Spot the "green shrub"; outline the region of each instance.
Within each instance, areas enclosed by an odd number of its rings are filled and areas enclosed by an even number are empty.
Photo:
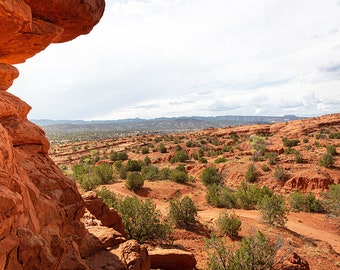
[[[155,166],[144,166],[143,168],[142,166],[141,174],[144,180],[157,180],[159,176],[159,171],[157,167]]]
[[[156,206],[149,198],[144,201],[140,200],[135,197],[124,197],[126,198],[116,201],[115,207],[119,213],[122,218],[123,223],[129,239],[136,239],[139,243],[143,243],[148,240],[167,240],[170,238],[171,232],[170,226],[166,224],[162,224],[160,218],[161,214],[156,208]]]
[[[315,198],[314,194],[311,193],[303,194],[299,191],[292,193],[289,197],[289,204],[293,211],[300,212],[300,211],[307,212],[322,212],[323,208],[321,202]]]
[[[298,151],[296,151],[295,154],[295,162],[298,163],[303,163],[304,161],[302,156],[300,152]]]
[[[266,222],[271,225],[276,226],[284,227],[287,221],[287,215],[289,211],[288,210],[285,204],[285,201],[282,195],[276,194],[271,195],[273,196],[264,196],[260,203],[260,208],[261,216],[262,220]]]
[[[319,162],[320,166],[323,166],[327,168],[331,168],[334,164],[334,159],[332,155],[328,153],[324,153],[326,154],[323,154],[322,158],[319,159]]]
[[[214,163],[217,164],[226,162],[226,159],[222,157],[217,157],[219,158],[215,159]]]
[[[145,166],[148,166],[152,164],[150,163],[152,163],[150,158],[147,156],[144,158],[144,162]]]
[[[269,152],[265,154],[265,157],[268,158],[268,163],[271,165],[273,165],[277,164],[278,158],[278,154],[275,152]]]
[[[103,163],[99,165],[94,167],[93,172],[93,173],[99,177],[101,184],[106,184],[111,182],[114,180],[113,175],[113,170],[112,165],[105,163]]]
[[[255,164],[250,164],[247,169],[245,176],[246,181],[252,183],[256,181],[257,176],[256,169],[254,165]]]
[[[197,218],[197,209],[194,203],[190,197],[186,196],[185,196],[181,199],[178,197],[174,199],[170,200],[170,205],[169,212],[168,216],[170,221],[177,227],[180,228],[190,229],[194,228],[197,223],[196,216]]]
[[[207,159],[201,156],[198,157],[198,162],[205,164],[208,163]]]
[[[282,139],[283,143],[285,147],[292,147],[296,146],[301,142],[297,139],[290,140],[285,137],[283,138]]]
[[[123,166],[119,168],[119,178],[124,180],[127,179],[128,173],[128,171],[127,171],[125,166]]]
[[[269,171],[271,169],[265,164],[262,166],[262,170],[265,172]]]
[[[252,145],[254,150],[253,157],[253,161],[259,161],[263,155],[265,151],[266,147],[265,140],[265,138],[259,136],[253,135],[251,137],[251,145]]]
[[[237,191],[235,197],[236,195],[237,203],[237,207],[248,210],[251,209],[255,209],[259,204],[263,198],[263,197],[267,196],[271,196],[273,195],[273,191],[267,187],[266,186],[260,187],[259,188],[256,184],[250,185],[245,182],[242,182]]]
[[[276,166],[274,173],[274,178],[281,181],[285,181],[287,178],[287,174],[286,170],[282,167],[278,166]]]
[[[110,207],[111,208],[113,208],[116,201],[116,197],[115,193],[106,187],[102,187],[101,189],[97,191],[98,196],[102,198],[104,203]]]
[[[189,178],[188,174],[184,171],[178,170],[174,169],[176,170],[171,171],[170,176],[170,180],[171,180],[178,183],[184,183],[188,182]]]
[[[206,196],[206,201],[211,205],[215,207],[222,208],[226,208],[228,209],[237,207],[236,206],[236,198],[234,194],[231,189],[228,188],[221,185],[216,184],[212,184],[208,186],[208,192]]]
[[[241,228],[241,221],[238,216],[237,217],[234,213],[230,214],[226,211],[221,214],[220,215],[217,221],[217,225],[221,233],[222,233],[228,236],[233,239],[237,237],[239,232]]]
[[[171,163],[181,162],[185,162],[185,161],[189,160],[189,157],[185,150],[180,150],[176,152],[175,156],[171,157],[170,162]]]
[[[144,180],[142,176],[139,172],[130,172],[125,183],[126,188],[127,188],[134,191],[138,190],[142,188],[144,184]]]
[[[211,185],[212,184],[220,184],[221,182],[221,177],[217,170],[213,167],[209,167],[209,168],[204,169],[201,174],[200,178],[204,185],[207,186]]]
[[[123,161],[128,159],[128,154],[125,152],[119,152],[111,151],[110,155],[110,159],[111,161],[115,161],[122,160]]]
[[[133,160],[129,159],[126,165],[126,170],[129,172],[136,172],[141,171],[141,165],[139,161],[135,160]]]
[[[142,154],[148,154],[149,152],[149,148],[147,147],[143,147],[141,150]]]
[[[327,145],[326,147],[327,153],[333,156],[335,156],[337,154],[336,147],[332,145]]]
[[[210,239],[206,241],[206,247],[208,251],[208,270],[262,270],[273,269],[273,267],[276,263],[276,254],[282,245],[281,241],[271,241],[262,234],[259,230],[256,236],[243,237],[240,245],[237,249],[233,246],[229,247],[226,246],[223,241],[212,234]],[[283,261],[284,257],[278,260]]]
[[[167,148],[163,145],[165,144],[161,144],[160,143],[159,148],[160,153],[166,153],[167,152]]]
[[[82,188],[86,191],[92,190],[98,186],[101,185],[101,180],[98,176],[94,175],[93,175],[84,174],[79,177],[78,182]]]
[[[158,175],[158,179],[161,180],[165,180],[170,179],[171,169],[169,168],[165,168],[167,167],[160,169]]]
[[[333,215],[339,217],[340,217],[340,184],[333,184],[329,186],[329,188],[328,192],[324,194],[324,206],[327,211],[328,212]]]

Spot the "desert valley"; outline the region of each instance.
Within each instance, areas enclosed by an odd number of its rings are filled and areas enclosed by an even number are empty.
[[[93,140],[68,143],[67,141],[53,142],[49,152],[50,156],[66,175],[78,180],[77,186],[85,198],[88,196],[86,190],[103,191],[103,186],[109,190],[114,198],[135,197],[145,201],[148,197],[157,207],[162,221],[168,221],[170,203],[179,198],[189,197],[197,209],[196,223],[191,226],[173,226],[171,242],[149,239],[144,242],[150,253],[162,247],[182,250],[194,254],[198,269],[206,269],[209,261],[206,244],[212,232],[226,240],[227,246],[239,245],[242,238],[250,235],[259,230],[271,239],[279,237],[283,244],[278,254],[285,253],[284,269],[309,269],[291,254],[297,254],[303,260],[307,261],[310,269],[337,269],[340,265],[340,219],[327,210],[325,195],[331,185],[340,186],[339,154],[334,153],[331,166],[321,163],[329,148],[338,153],[340,144],[340,114],[325,116],[272,124],[249,125],[221,128],[209,128],[198,131],[172,134],[146,134],[106,140]],[[282,226],[267,223],[262,219],[260,202],[254,202],[254,198],[236,197],[243,192],[243,197],[248,192],[250,196],[255,196],[249,186],[267,187],[276,194],[283,195],[286,206],[289,210],[287,222]],[[219,230],[218,219],[226,211],[239,217],[242,224],[237,238],[231,238]],[[106,164],[111,167],[111,177],[104,183],[94,183],[93,171],[87,171],[87,180],[76,175],[80,167],[99,167]],[[214,168],[220,178],[218,185],[224,186],[229,193],[215,191],[203,182],[202,173],[208,168]],[[128,176],[135,169],[128,169],[129,163],[141,164],[136,170],[142,176],[144,185],[133,190],[129,189],[126,184]],[[294,194],[315,197],[307,208],[296,206],[298,200],[292,199]],[[171,176],[171,172],[181,167],[185,175]],[[167,176],[159,176],[166,170],[170,172]],[[91,231],[93,224],[84,222]],[[311,205],[319,203],[320,208]],[[339,198],[335,207],[339,207]]]

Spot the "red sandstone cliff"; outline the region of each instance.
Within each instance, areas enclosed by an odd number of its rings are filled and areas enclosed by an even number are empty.
[[[48,1],[40,0],[7,0],[0,2],[0,225],[0,269],[89,269],[82,257],[91,253],[91,246],[83,243],[88,240],[88,234],[80,220],[84,213],[84,203],[76,188],[75,183],[63,175],[48,156],[49,144],[42,130],[27,120],[27,115],[31,107],[6,91],[18,75],[17,69],[10,65],[23,62],[45,48],[51,43],[68,41],[82,34],[87,34],[100,19],[103,13],[105,4],[103,0],[52,0]]]

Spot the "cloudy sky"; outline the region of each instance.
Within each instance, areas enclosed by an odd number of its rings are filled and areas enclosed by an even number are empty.
[[[314,116],[340,112],[340,0],[149,0],[107,0],[107,7],[103,18],[90,34],[67,43],[52,45],[25,63],[17,66],[21,74],[10,91],[34,107],[28,117],[32,119],[48,118],[53,119],[107,119],[171,117],[176,116],[257,115],[277,115],[294,114],[300,116]]]

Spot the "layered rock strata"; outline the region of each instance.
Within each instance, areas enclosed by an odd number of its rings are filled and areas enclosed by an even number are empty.
[[[24,102],[6,91],[12,84],[19,74],[17,69],[11,65],[23,62],[45,48],[51,43],[68,41],[82,34],[88,33],[99,20],[103,13],[105,4],[103,0],[54,0],[50,1],[34,0],[7,0],[0,2],[0,225],[0,269],[89,269],[83,257],[90,252],[91,246],[83,243],[89,239],[88,233],[80,220],[84,213],[84,203],[77,190],[74,182],[63,175],[48,156],[49,144],[43,131],[37,126],[26,120],[31,107]]]

